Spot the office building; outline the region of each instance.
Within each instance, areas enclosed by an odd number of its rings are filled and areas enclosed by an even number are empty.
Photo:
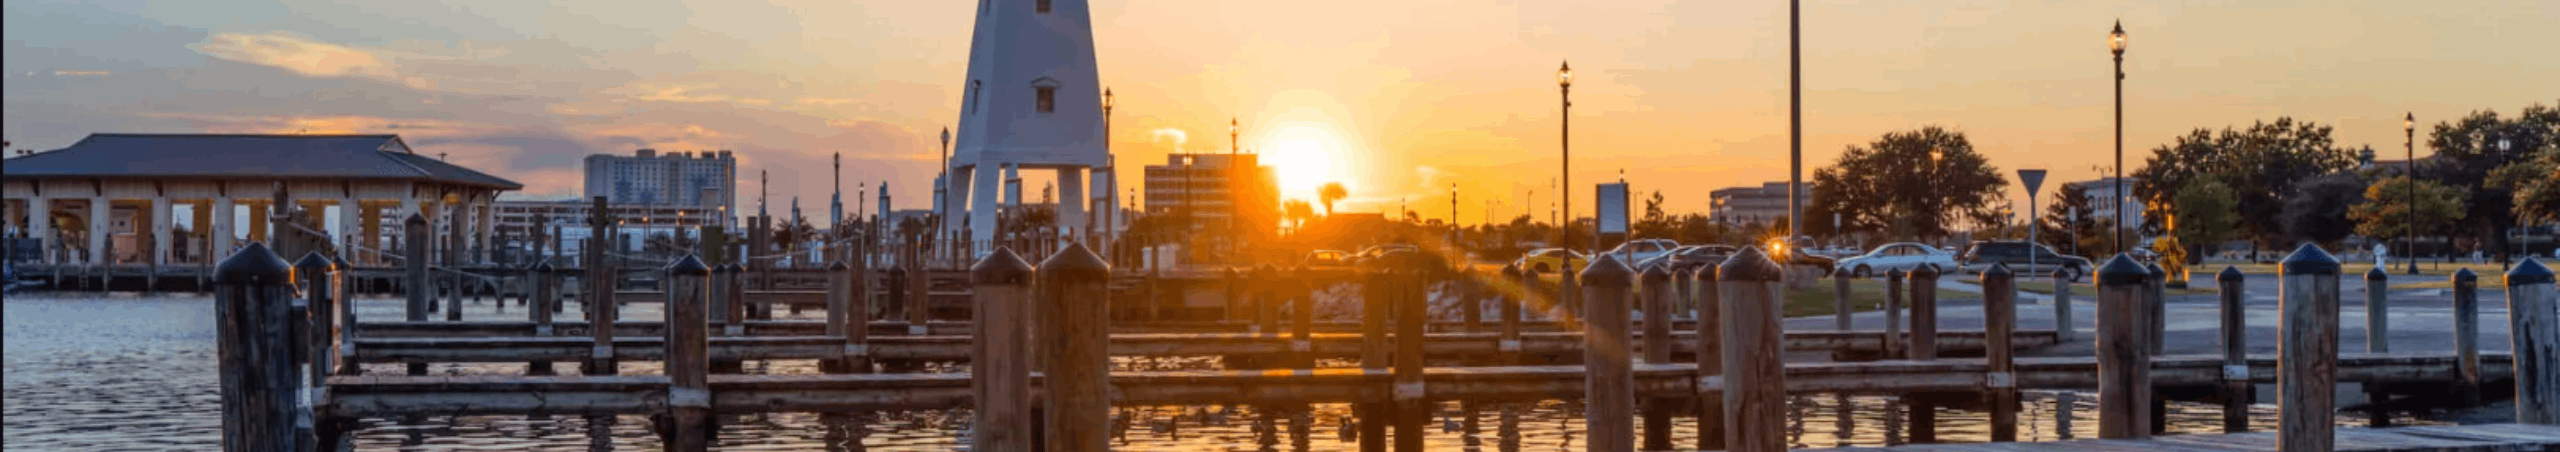
[[[653,149],[639,149],[631,156],[596,154],[585,158],[585,196],[607,196],[610,203],[657,206],[696,207],[736,211],[736,159],[730,150],[660,153]]]

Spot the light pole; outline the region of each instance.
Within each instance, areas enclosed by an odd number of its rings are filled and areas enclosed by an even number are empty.
[[[1236,225],[1237,218],[1241,212],[1240,198],[1235,189],[1239,187],[1239,177],[1241,166],[1238,155],[1240,150],[1240,125],[1235,117],[1231,115],[1230,128],[1230,137],[1231,141],[1230,154],[1225,173],[1228,202],[1226,231],[1221,242],[1229,255],[1240,241],[1241,232]]]
[[[2121,22],[2117,21],[2109,35],[2109,47],[2113,55],[2114,67],[2113,73],[2115,114],[2115,137],[2114,200],[2118,205],[2112,206],[2116,217],[2114,226],[2116,247],[2120,252],[2128,252],[2125,224],[2125,213],[2122,204],[2126,188],[2123,173],[2123,87],[2124,73],[2122,69],[2123,55],[2127,46],[2127,36],[2121,26]]]
[[[2418,174],[2415,166],[2414,151],[2414,112],[2408,112],[2404,117],[2404,154],[2408,179],[2407,220],[2409,224],[2409,231],[2405,234],[2409,250],[2407,274],[2412,275],[2418,274],[2416,263],[2415,240],[2418,224],[2416,218],[2416,212],[2418,203],[2416,185]]]
[[[1562,206],[1558,215],[1569,215],[1571,207],[1570,196],[1570,89],[1572,82],[1572,73],[1568,62],[1561,63],[1557,78],[1560,90],[1560,118],[1561,182],[1558,197]],[[1563,285],[1561,292],[1563,305],[1570,309],[1577,305],[1578,280],[1567,256],[1561,278]],[[1570,250],[1567,240],[1569,227],[1559,216],[1556,236],[1557,246]]]
[[[1801,99],[1800,15],[1799,0],[1789,0],[1790,67],[1789,94],[1790,136],[1790,182],[1788,189],[1790,227],[1783,236],[1782,243],[1791,242],[1796,235],[1795,231],[1801,229],[1803,204],[1802,193],[1801,147],[1802,139]]]
[[[951,137],[950,129],[946,125],[940,133],[941,171],[941,181],[945,187],[936,187],[937,199],[936,214],[934,218],[935,235],[944,248],[942,253],[947,260],[956,260],[957,246],[951,246],[952,234],[948,227],[949,205],[948,186],[952,181],[952,173],[948,164],[949,148]]]
[[[1107,191],[1107,187],[1116,186],[1117,171],[1116,166],[1116,155],[1111,154],[1111,118],[1114,104],[1112,91],[1107,86],[1103,94],[1102,109],[1104,116],[1103,147],[1108,158],[1105,188],[1099,192],[1100,198],[1094,201],[1094,210],[1099,214],[1102,229],[1097,230],[1090,222],[1094,215],[1088,215],[1087,233],[1095,235],[1096,241],[1111,241],[1116,243],[1110,230],[1114,227],[1119,208],[1112,208]],[[1105,253],[1114,253],[1117,248],[1106,243],[1101,246]]]

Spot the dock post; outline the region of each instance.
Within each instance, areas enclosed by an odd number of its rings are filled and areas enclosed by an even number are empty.
[[[2334,449],[2336,365],[2338,353],[2339,299],[2339,262],[2314,244],[2304,243],[2285,259],[2281,265],[2279,387],[2280,394],[2278,451],[2327,451]]]
[[[618,304],[614,299],[615,285],[612,281],[619,274],[600,258],[590,263],[588,271],[589,279],[588,291],[584,294],[587,320],[592,341],[590,357],[581,368],[581,375],[618,375],[618,362],[615,358],[614,340],[615,324],[618,319]],[[593,250],[593,255],[604,256],[603,250]]]
[[[2527,258],[2510,268],[2505,279],[2508,300],[2516,384],[2517,424],[2560,425],[2560,311],[2560,291],[2556,291],[2553,271],[2534,258]]]
[[[326,256],[315,250],[294,263],[292,277],[302,291],[302,304],[291,319],[292,327],[300,333],[291,338],[301,374],[299,383],[303,403],[295,413],[297,436],[306,441],[313,441],[324,436],[334,441],[340,436],[334,430],[323,436],[318,416],[325,409],[326,397],[325,382],[337,351],[339,325],[335,322],[338,303],[342,298],[334,280],[337,270]],[[317,449],[317,442],[305,443],[303,450]]]
[[[1934,361],[1938,356],[1936,343],[1938,338],[1936,293],[1938,280],[1941,274],[1935,266],[1924,265],[1914,269],[1909,275],[1909,339],[1905,359],[1920,361]],[[1909,423],[1911,444],[1936,443],[1935,403],[1926,397],[1903,397],[1910,408]]]
[[[1428,306],[1426,269],[1416,257],[1410,255],[1387,259],[1385,273],[1393,283],[1383,291],[1391,295],[1385,301],[1393,304],[1395,321],[1393,372],[1391,395],[1395,420],[1394,450],[1398,452],[1422,452],[1424,444],[1424,426],[1431,412],[1431,405],[1425,400],[1426,390],[1424,378],[1424,347],[1427,340]]]
[[[2097,281],[2097,342],[2099,439],[2142,439],[2152,436],[2147,424],[2151,418],[2150,347],[2147,338],[2147,313],[2143,306],[2143,293],[2150,274],[2128,255],[2120,254],[2099,268],[2095,276]]]
[[[1534,280],[1534,270],[1525,271],[1516,265],[1506,265],[1503,271],[1504,276],[1515,285],[1517,290],[1504,291],[1499,302],[1499,327],[1497,349],[1504,357],[1504,363],[1517,364],[1521,362],[1520,356],[1521,346],[1520,338],[1524,306],[1535,297]]]
[[[1635,411],[1628,298],[1637,274],[1615,257],[1603,256],[1586,266],[1579,276],[1581,293],[1584,341],[1582,351],[1586,371],[1585,412],[1586,430],[1589,436],[1586,450],[1593,452],[1630,452],[1635,450],[1635,427],[1630,414]]]
[[[2066,268],[2057,269],[2052,276],[2053,284],[2052,298],[2057,343],[2066,343],[2073,340],[2076,332],[2073,320],[2072,293],[2075,287],[2071,279],[2070,270]]]
[[[722,307],[727,310],[723,316],[725,323],[723,331],[735,336],[745,336],[743,321],[748,317],[748,301],[744,294],[747,284],[744,264],[733,262],[724,265],[715,273],[715,277],[720,277],[726,281],[718,287],[726,292],[724,298],[731,300]],[[857,279],[856,284],[861,284]]]
[[[1833,302],[1835,330],[1844,332],[1853,331],[1853,311],[1851,281],[1853,277],[1848,271],[1835,271],[1833,276],[1834,288],[1834,298]]]
[[[2151,357],[2166,355],[2165,346],[2165,283],[2167,276],[2164,268],[2153,262],[2144,264],[2145,270],[2149,276],[2144,287],[2143,298],[2149,325],[2146,340],[2149,345]],[[2149,429],[2154,435],[2166,433],[2167,419],[2167,398],[2162,396],[2155,388],[2150,399],[2150,417]]]
[[[1904,284],[1908,274],[1899,268],[1886,272],[1886,299],[1883,307],[1885,322],[1882,351],[1882,359],[1904,359],[1907,355],[1905,348],[1907,338],[1904,334],[1903,315],[1905,295]]]
[[[1475,276],[1473,271],[1461,265],[1455,274],[1455,278],[1450,280],[1450,289],[1456,293],[1455,297],[1459,303],[1462,331],[1469,333],[1483,333],[1482,301],[1486,294],[1484,283]]]
[[[1384,263],[1373,260],[1358,269],[1363,273],[1360,302],[1360,325],[1361,337],[1359,366],[1365,370],[1388,370],[1391,351],[1387,336],[1391,307],[1388,300],[1392,289],[1391,277]],[[1354,416],[1358,424],[1358,445],[1362,452],[1383,452],[1387,450],[1387,430],[1393,416],[1389,404],[1373,402],[1353,403]]]
[[[1296,300],[1292,313],[1290,351],[1296,356],[1292,360],[1294,366],[1313,367],[1314,358],[1311,340],[1316,302],[1312,292],[1312,277],[1308,268],[1301,266],[1294,268],[1288,289],[1290,296]]]
[[[402,258],[405,275],[404,287],[406,293],[404,309],[404,320],[410,322],[423,322],[428,320],[428,310],[434,293],[430,278],[427,259],[429,226],[423,215],[414,212],[403,221],[403,243],[406,249]],[[407,375],[426,375],[427,363],[410,361],[407,365]]]
[[[1671,331],[1674,317],[1671,313],[1674,302],[1679,294],[1668,264],[1660,263],[1646,268],[1641,275],[1641,290],[1643,295],[1644,361],[1649,364],[1670,364],[1672,357]],[[1672,419],[1670,415],[1672,400],[1660,398],[1647,398],[1641,408],[1643,419],[1643,450],[1671,450],[1671,437]]]
[[[336,366],[335,373],[341,375],[359,375],[362,369],[356,360],[346,358],[354,355],[354,340],[360,333],[355,316],[352,298],[356,293],[351,284],[353,269],[342,255],[331,255],[332,266],[340,270],[330,276],[332,287],[338,288],[335,312],[340,329],[336,346],[338,350],[331,353]]]
[[[1254,329],[1256,333],[1276,335],[1280,332],[1280,324],[1278,308],[1280,299],[1276,290],[1277,269],[1271,265],[1265,264],[1256,268],[1249,283],[1254,291],[1254,304],[1256,325]]]
[[[932,272],[931,268],[923,264],[920,251],[910,246],[906,255],[910,261],[916,262],[910,270],[908,309],[909,335],[916,336],[928,335],[930,330],[928,325],[932,315],[931,306],[932,280],[930,276]]]
[[[1035,269],[1010,249],[1000,247],[970,269],[974,306],[974,336],[971,366],[976,419],[972,429],[971,448],[976,451],[997,452],[1030,452],[1035,449],[1030,442],[1032,395],[1030,388],[1031,357],[1028,348],[1032,342],[1031,333],[1030,297]],[[831,326],[842,325],[834,320],[844,316],[830,310]]]
[[[673,451],[708,451],[717,433],[711,414],[711,396],[707,380],[709,369],[707,307],[709,268],[697,256],[687,255],[669,265],[664,271],[668,280],[665,302],[665,372],[670,382],[667,399],[669,425],[667,449]]]
[[[2369,270],[2364,276],[2366,287],[2366,298],[2365,302],[2367,351],[2373,353],[2389,352],[2387,337],[2389,333],[2387,310],[2388,273],[2378,267]],[[2390,398],[2381,381],[2365,381],[2361,385],[2366,397],[2366,405],[2376,407],[2370,414],[2372,427],[2386,427],[2391,425],[2386,411],[2378,408]]]
[[[1035,327],[1042,349],[1038,354],[1045,363],[1044,386],[1046,397],[1045,452],[1103,452],[1108,450],[1111,392],[1108,382],[1110,363],[1108,347],[1110,266],[1080,243],[1072,244],[1038,266],[1039,306],[1032,308],[1041,313],[1043,325]]]
[[[1787,448],[1785,379],[1782,356],[1783,269],[1756,247],[1746,247],[1722,264],[1717,273],[1722,307],[1719,318],[1726,401],[1724,405],[1727,450],[1738,452],[1777,452]]]
[[[848,264],[842,260],[838,260],[825,268],[828,282],[826,299],[826,336],[848,340],[855,330],[867,330],[868,323],[853,312],[854,307],[852,286],[855,276]],[[850,347],[841,347],[843,357],[836,359],[822,359],[819,364],[821,371],[828,373],[844,373],[853,351]],[[720,272],[722,277],[726,276],[724,265]]]
[[[1223,272],[1224,308],[1221,313],[1221,323],[1231,324],[1240,323],[1246,317],[1245,304],[1243,299],[1244,291],[1242,285],[1244,279],[1241,273],[1233,267],[1229,267]]]
[[[559,303],[560,277],[555,266],[545,257],[537,261],[529,270],[532,282],[528,311],[535,328],[535,337],[552,337],[555,331],[553,306]],[[539,360],[528,363],[526,374],[540,376],[557,374],[553,362],[546,360]]]
[[[2017,297],[2016,274],[2003,264],[1995,264],[1980,275],[1985,297],[1985,355],[1989,370],[1985,377],[1990,420],[1990,440],[1996,442],[2012,442],[2017,440],[2018,392],[2015,383],[2014,349],[2011,342],[2016,323],[2016,303]]]
[[[2477,274],[2466,268],[2456,271],[2452,276],[2455,344],[2457,353],[2457,369],[2456,392],[2463,406],[2477,406],[2481,401],[2480,390],[2481,372],[2478,354],[2478,281]]]
[[[2248,408],[2251,402],[2253,390],[2247,360],[2247,340],[2245,302],[2245,277],[2235,266],[2227,266],[2215,277],[2219,295],[2221,341],[2223,349],[2220,390],[2222,399],[2223,431],[2227,433],[2238,433],[2248,431]]]
[[[1725,398],[1727,393],[1722,385],[1724,358],[1721,341],[1723,303],[1718,275],[1719,265],[1701,265],[1692,276],[1699,296],[1695,307],[1694,346],[1696,357],[1698,429],[1697,450],[1720,450],[1725,448],[1727,436]]]
[[[908,297],[907,291],[911,290],[908,283],[907,270],[904,261],[888,266],[884,273],[884,305],[894,307],[895,316],[884,312],[884,317],[888,317],[893,323],[897,317],[904,317],[908,315],[906,311],[914,308]]]
[[[297,414],[309,408],[298,406],[299,378],[293,357],[296,340],[290,336],[294,270],[262,243],[253,242],[219,263],[214,276],[216,287],[223,451],[238,452],[294,450],[302,441],[296,422]]]

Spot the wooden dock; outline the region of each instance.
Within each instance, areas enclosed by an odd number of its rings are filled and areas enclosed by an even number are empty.
[[[2335,452],[2546,452],[2560,449],[2560,426],[2516,424],[2470,425],[2340,429],[2335,432]],[[1935,444],[1888,447],[1863,447],[1812,449],[1807,452],[2254,452],[2275,452],[2279,450],[2275,432],[2250,432],[2246,433],[2173,435],[2134,440],[2110,439],[2020,443]]]

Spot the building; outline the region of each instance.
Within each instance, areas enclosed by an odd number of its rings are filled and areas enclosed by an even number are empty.
[[[1004,180],[1022,169],[1055,171],[1061,209],[1056,216],[1060,225],[1083,225],[1090,203],[1106,204],[1102,211],[1115,210],[1111,154],[1107,144],[1106,96],[1100,84],[1088,0],[1040,0],[1036,2],[986,2],[975,13],[966,80],[960,81],[960,118],[954,131],[944,190],[951,215],[965,210],[965,221],[945,221],[946,233],[981,243],[997,234],[1000,206],[1021,204],[1020,198],[1000,200]]]
[[[387,263],[386,239],[399,233],[400,222],[414,214],[429,220],[433,245],[444,261],[484,262],[491,245],[491,207],[499,193],[521,189],[521,184],[415,153],[398,135],[124,134],[94,134],[62,149],[7,159],[0,167],[11,228],[43,243],[47,263],[94,265],[202,263],[225,256],[246,242],[268,241],[279,235],[326,234],[335,244],[354,245],[344,258],[367,264]],[[278,198],[310,214],[298,224],[270,220]],[[296,230],[270,231],[278,225]],[[175,236],[182,225],[187,237]]]
[[[1710,215],[1711,219],[1718,222],[1737,225],[1752,224],[1773,224],[1776,219],[1790,216],[1787,182],[1765,182],[1758,187],[1734,187],[1715,190],[1710,193],[1711,204]],[[1812,183],[1805,183],[1797,194],[1809,203],[1811,199]]]
[[[593,203],[589,200],[502,200],[494,203],[495,239],[509,247],[511,251],[529,251],[534,247],[530,240],[539,235],[532,228],[539,226],[548,229],[557,226],[561,234],[561,250],[564,256],[576,256],[589,232]],[[716,207],[610,204],[606,207],[613,218],[618,220],[620,229],[632,235],[635,241],[662,234],[691,233],[701,226],[725,225],[725,213]]]
[[[2134,191],[2135,178],[2110,178],[2071,182],[2065,185],[2078,187],[2080,191],[2077,195],[2085,198],[2094,211],[2083,214],[2089,218],[2114,219],[2121,208],[2126,223],[2136,225],[2140,224],[2145,205]],[[2108,201],[2120,195],[2117,190],[2120,185],[2122,198],[2113,203]]]
[[[644,205],[736,209],[736,160],[731,151],[670,152],[662,154],[653,149],[638,149],[633,156],[598,154],[585,157],[585,196],[607,196],[610,203]]]
[[[1251,232],[1276,228],[1278,200],[1275,171],[1271,167],[1259,165],[1258,154],[1170,154],[1165,165],[1145,166],[1145,210],[1151,215],[1180,216],[1190,212],[1193,231],[1225,229],[1240,207],[1248,216],[1236,219],[1238,228]]]

